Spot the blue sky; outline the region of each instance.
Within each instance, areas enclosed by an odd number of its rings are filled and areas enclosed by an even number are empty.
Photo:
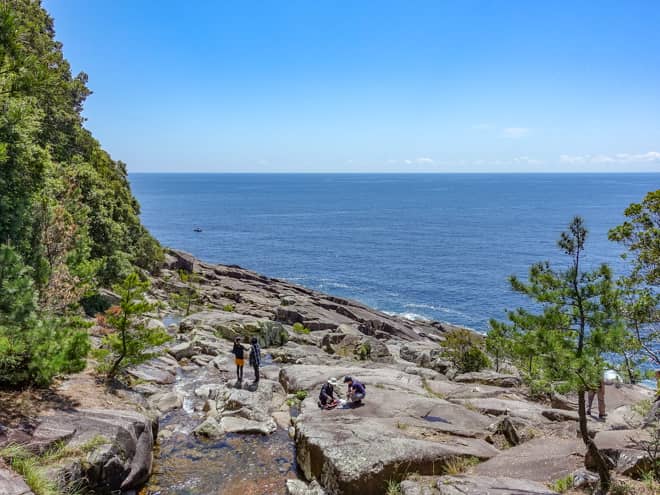
[[[87,125],[113,157],[127,162],[130,172],[517,172],[660,171],[660,2],[656,1],[428,1],[222,1],[44,0],[44,5],[55,19],[56,33],[75,72],[87,71],[92,91],[85,110]]]

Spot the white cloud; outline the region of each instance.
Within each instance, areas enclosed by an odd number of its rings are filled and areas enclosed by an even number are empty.
[[[527,136],[530,132],[530,128],[518,127],[511,127],[502,129],[502,135],[507,138],[518,139]]]
[[[387,163],[392,165],[397,164],[414,165],[412,164],[423,165],[431,165],[437,163],[432,158],[426,157],[417,157],[419,158],[412,159],[392,160],[394,159],[387,160]]]
[[[543,160],[542,160],[531,158],[527,156],[520,156],[522,157],[517,157],[513,159],[513,163],[518,164],[539,165],[544,163]]]
[[[660,163],[660,152],[654,151],[643,153],[620,153],[611,155],[601,154],[593,155],[589,154],[581,155],[560,155],[560,162],[566,164],[615,164],[638,163]]]

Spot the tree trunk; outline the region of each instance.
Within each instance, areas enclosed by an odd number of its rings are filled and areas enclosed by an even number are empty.
[[[579,426],[581,437],[596,465],[596,469],[599,475],[601,488],[600,494],[605,494],[609,492],[611,484],[611,479],[607,463],[593,440],[589,435],[587,421],[585,398],[585,390],[580,390],[578,394],[578,404]]]

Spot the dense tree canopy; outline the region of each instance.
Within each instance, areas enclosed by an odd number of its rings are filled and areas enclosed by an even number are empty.
[[[53,22],[37,0],[9,0],[0,4],[0,242],[11,244],[33,269],[36,284],[39,289],[47,287],[52,275],[57,273],[58,284],[78,285],[97,277],[103,283],[115,282],[128,273],[132,263],[148,269],[154,269],[162,255],[158,246],[139,221],[139,205],[131,193],[124,164],[111,158],[83,126],[82,107],[90,91],[86,86],[87,76],[83,72],[74,77],[62,53],[62,46],[54,38]]]
[[[58,373],[80,369],[89,348],[88,338],[81,321],[71,316],[81,298],[92,293],[100,285],[108,285],[124,278],[138,267],[152,271],[157,268],[163,256],[161,248],[140,223],[138,204],[130,191],[125,164],[110,157],[83,125],[82,108],[89,93],[86,74],[72,75],[69,64],[63,56],[61,44],[55,40],[53,22],[38,0],[0,0],[0,384],[47,383]]]

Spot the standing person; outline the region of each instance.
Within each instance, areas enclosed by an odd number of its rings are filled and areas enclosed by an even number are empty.
[[[349,403],[356,406],[361,404],[366,395],[366,389],[364,385],[350,376],[344,376],[344,383],[347,383],[347,398]]]
[[[595,396],[597,396],[598,402],[598,414],[599,419],[605,419],[607,416],[606,412],[605,399],[605,384],[602,376],[597,390],[588,390],[588,396],[587,415],[591,415],[591,411],[593,402]]]
[[[244,358],[245,349],[240,341],[240,337],[236,337],[234,343],[232,351],[235,357],[236,370],[238,382],[242,382],[243,378]]]
[[[252,337],[251,342],[251,346],[249,358],[249,364],[253,367],[255,376],[255,383],[259,382],[259,371],[261,360],[260,351],[260,347],[258,341],[256,337]]]

